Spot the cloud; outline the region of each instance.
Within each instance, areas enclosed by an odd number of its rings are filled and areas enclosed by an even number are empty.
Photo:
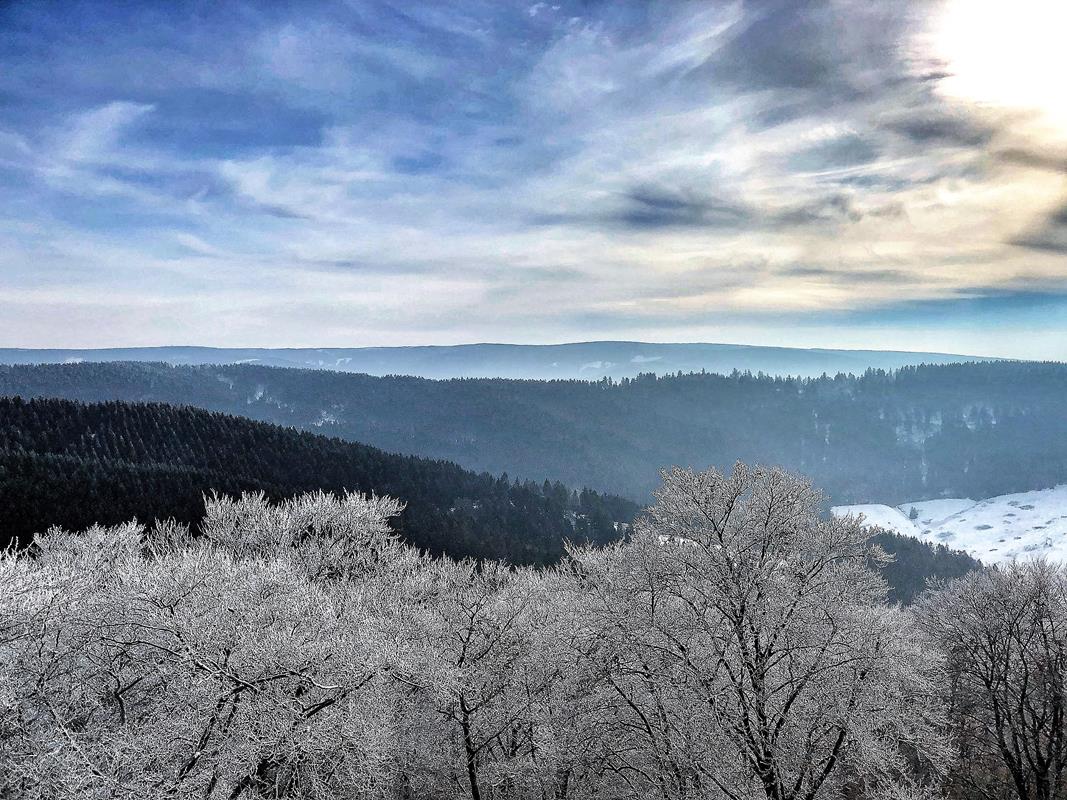
[[[100,107],[75,115],[57,137],[58,150],[64,159],[75,162],[91,162],[108,157],[126,131],[155,109],[151,104],[122,101],[114,101]]]
[[[785,276],[847,284],[877,284],[902,285],[916,278],[914,274],[906,270],[892,269],[879,269],[856,271],[848,271],[837,268],[803,265],[792,265],[780,271]]]
[[[701,72],[702,77],[727,81],[739,91],[749,92],[769,90],[806,93],[810,100],[853,100],[882,90],[900,77],[896,55],[889,43],[903,34],[909,19],[905,4],[874,4],[862,2],[832,2],[828,0],[760,0],[745,4],[746,15],[734,28],[730,37],[709,59]]]
[[[803,313],[829,319],[895,304],[960,301],[962,293],[1025,286],[1039,293],[1062,271],[1064,142],[1038,130],[1019,113],[1004,113],[944,94],[952,70],[927,43],[927,0],[750,0],[716,4],[559,2],[518,5],[475,0],[461,6],[374,0],[362,3],[243,7],[75,5],[61,13],[40,4],[12,3],[0,10],[13,45],[0,54],[0,195],[1,289],[23,293],[3,332],[15,345],[54,338],[48,327],[118,345],[138,339],[211,343],[329,339],[335,342],[591,338],[668,331],[706,335],[717,319],[758,334]],[[65,305],[79,321],[112,296],[116,311],[104,326],[59,327]],[[195,307],[199,297],[230,292],[239,310],[214,322]],[[167,311],[154,317],[127,313],[130,305],[154,296]]]
[[[882,123],[883,127],[898,134],[919,145],[940,144],[964,147],[978,147],[987,144],[992,138],[995,132],[992,127],[962,113],[951,114],[935,108],[925,108],[901,114],[890,114]]]
[[[1050,213],[1039,223],[1020,235],[1014,238],[1011,243],[1023,247],[1059,255],[1067,255],[1067,204],[1064,204]]]
[[[788,167],[800,172],[812,172],[835,168],[850,167],[874,162],[879,157],[879,147],[869,138],[853,133],[849,133],[836,137],[827,139],[802,150],[791,153],[788,160]]]
[[[740,228],[752,221],[752,211],[740,204],[706,197],[702,198],[687,193],[675,192],[654,187],[636,187],[625,194],[625,208],[615,214],[615,219],[621,224],[630,228],[647,229],[681,226]]]
[[[1007,148],[995,153],[996,158],[1007,163],[1050,172],[1067,174],[1067,155],[1045,152],[1040,152],[1023,148]]]

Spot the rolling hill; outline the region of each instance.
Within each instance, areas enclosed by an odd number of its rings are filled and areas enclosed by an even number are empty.
[[[233,364],[238,363],[362,373],[379,376],[406,375],[438,379],[455,378],[578,379],[585,380],[632,378],[645,373],[666,374],[700,372],[730,373],[734,370],[811,377],[841,373],[859,374],[870,368],[890,370],[906,366],[989,360],[978,356],[898,351],[810,349],[705,343],[655,343],[606,341],[546,345],[482,344],[443,346],[337,348],[236,348],[170,347],[36,350],[0,349],[0,364],[65,363],[113,361],[145,361],[184,365]]]
[[[371,447],[194,408],[117,402],[85,404],[60,400],[0,398],[0,540],[28,542],[34,534],[56,524],[77,531],[95,523],[116,524],[135,517],[143,522],[171,518],[195,525],[204,512],[203,495],[216,491],[232,495],[251,490],[278,499],[309,491],[355,491],[397,497],[407,504],[396,525],[410,543],[435,553],[502,559],[515,563],[537,564],[555,561],[562,553],[564,540],[602,542],[614,539],[639,508],[632,502],[587,491],[575,492],[558,483],[518,483],[484,474],[474,474],[450,463],[390,454]]]
[[[453,461],[468,469],[540,481],[548,478],[646,502],[659,481],[658,470],[669,465],[730,467],[736,461],[779,465],[812,478],[834,505],[901,502],[942,497],[986,497],[1053,486],[1067,480],[1067,364],[994,362],[905,368],[899,371],[803,380],[736,375],[699,374],[606,381],[432,380],[238,365],[178,367],[145,363],[0,366],[0,394],[65,398],[90,402],[113,400],[182,403],[335,436],[390,451]]]

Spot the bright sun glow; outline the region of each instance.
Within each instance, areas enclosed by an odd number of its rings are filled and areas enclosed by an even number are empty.
[[[993,106],[1041,112],[1046,123],[1056,128],[1058,133],[1067,135],[1067,48],[1064,44],[1064,34],[1067,29],[1067,3],[1060,0],[948,0],[932,31],[935,56],[944,61],[951,76],[941,82],[941,90],[946,96]]]

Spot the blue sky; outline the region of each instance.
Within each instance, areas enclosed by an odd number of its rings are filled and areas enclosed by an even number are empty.
[[[1067,15],[1043,0],[870,3],[866,0],[759,0],[755,2],[393,3],[7,3],[0,15],[0,346],[194,345],[346,346],[484,341],[551,342],[610,338],[937,350],[1067,359],[1067,100],[1060,84],[1067,62],[1054,37]]]

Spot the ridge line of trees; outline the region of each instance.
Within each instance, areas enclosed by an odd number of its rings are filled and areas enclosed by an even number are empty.
[[[493,379],[434,380],[241,365],[182,367],[143,363],[0,366],[0,394],[61,397],[83,401],[122,400],[182,403],[331,435],[396,452],[450,460],[468,469],[541,481],[545,476],[646,504],[658,482],[658,470],[668,464],[725,469],[736,460],[779,465],[812,478],[836,505],[875,502],[892,505],[942,497],[984,497],[1048,487],[1067,481],[1067,365],[1053,363],[989,362],[915,367],[808,379],[702,373],[596,382]]]

